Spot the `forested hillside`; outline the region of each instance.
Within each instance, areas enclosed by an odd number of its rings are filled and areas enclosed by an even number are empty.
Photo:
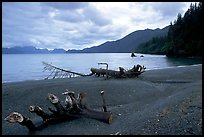
[[[165,54],[168,56],[202,56],[202,46],[203,42],[202,35],[203,37],[202,26],[203,22],[202,19],[202,15],[203,9],[202,2],[198,3],[200,4],[191,4],[189,8],[185,13],[183,17],[182,17],[180,13],[178,14],[177,18],[174,22],[173,25],[171,21],[170,26],[167,37],[157,37],[145,43],[140,44],[135,50],[134,52],[146,53],[157,54]]]

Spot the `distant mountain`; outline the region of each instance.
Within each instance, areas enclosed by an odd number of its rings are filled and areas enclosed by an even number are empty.
[[[140,30],[133,32],[122,38],[118,40],[114,41],[108,41],[102,44],[101,45],[83,49],[84,50],[70,50],[66,51],[63,49],[56,49],[52,50],[44,49],[38,49],[35,47],[31,46],[19,47],[20,46],[9,48],[2,48],[2,54],[33,54],[46,53],[44,54],[53,53],[126,53],[133,52],[137,46],[152,39],[154,37],[166,36],[168,32],[169,28],[169,26],[166,27],[162,29],[160,29],[158,28],[154,30],[150,29]]]
[[[30,46],[23,46],[25,47],[15,46],[17,47],[7,48],[2,48],[2,54],[42,54],[57,53],[65,53],[67,52],[63,49],[56,49],[52,50],[44,49],[37,49],[36,47]]]
[[[66,53],[82,53],[82,50],[70,49],[72,50],[67,50]]]
[[[18,47],[6,48],[2,48],[2,53],[5,54],[26,54],[29,53],[27,54],[32,53],[36,53],[37,51],[38,50],[34,47],[30,46],[22,47],[20,47],[16,46]]]
[[[158,29],[152,30],[150,29],[140,30],[133,32],[126,36],[121,39],[114,41],[108,41],[98,46],[90,47],[91,48],[86,48],[82,50],[68,50],[67,53],[128,53],[134,51],[135,48],[140,44],[146,42],[150,40],[154,37],[166,36],[168,32],[169,28],[169,26],[166,27],[162,29],[156,28]]]
[[[65,53],[67,52],[63,49],[55,49],[50,52],[52,53]]]

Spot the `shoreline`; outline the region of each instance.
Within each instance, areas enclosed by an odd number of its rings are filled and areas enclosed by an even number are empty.
[[[194,64],[192,65],[185,65],[175,66],[160,68],[146,69],[146,71],[157,70],[166,69],[171,68],[175,68],[179,67],[177,68],[182,67],[195,66],[199,66],[203,64]],[[2,84],[12,83],[19,82],[30,82],[35,81],[42,80],[44,79],[30,79],[32,80],[28,80],[14,81],[5,81],[7,82],[3,81],[2,80]]]
[[[106,99],[107,109],[113,113],[113,122],[111,125],[93,119],[83,118],[65,122],[54,125],[51,125],[41,131],[38,131],[31,134],[38,135],[108,135],[117,133],[127,135],[186,135],[190,135],[194,134],[198,135],[202,135],[202,64],[194,66],[180,67],[153,70],[149,70],[140,75],[136,78],[114,79],[113,78],[106,80],[102,77],[82,77],[63,79],[39,80],[5,83],[2,84],[2,120],[13,111],[17,111],[29,117],[35,121],[40,121],[41,119],[27,110],[30,105],[38,105],[48,112],[48,107],[53,107],[46,99],[47,93],[52,93],[59,97],[62,102],[65,98],[61,93],[68,89],[76,92],[76,94],[80,92],[87,92],[87,100],[90,107],[96,110],[101,110],[102,100],[100,96],[100,91],[104,90]],[[3,121],[2,122],[2,135],[26,135],[30,134],[26,128],[18,124],[13,124]]]
[[[185,67],[192,66],[199,66],[203,64],[195,64],[191,65],[187,65],[173,66],[161,68],[146,69],[148,70],[145,71],[158,70],[164,69],[173,68]]]

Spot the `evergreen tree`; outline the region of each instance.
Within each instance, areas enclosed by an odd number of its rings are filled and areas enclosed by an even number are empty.
[[[173,22],[175,23],[170,22],[170,25],[167,37],[161,38],[154,38],[148,42],[140,45],[138,47],[135,51],[136,52],[156,54],[165,54],[168,56],[202,56],[202,46],[203,42],[202,35],[203,35],[202,28],[203,20],[202,22],[202,17],[203,9],[202,2],[201,2],[197,5],[196,3],[194,4],[191,3],[190,7],[185,13],[183,17],[180,13],[178,14],[177,19]]]

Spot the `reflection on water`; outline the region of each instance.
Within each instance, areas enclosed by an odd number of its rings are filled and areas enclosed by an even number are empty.
[[[51,63],[56,66],[68,70],[86,74],[90,73],[90,67],[96,68],[103,67],[98,65],[99,62],[104,62],[108,63],[109,69],[119,70],[119,67],[122,67],[127,70],[138,64],[144,65],[148,70],[155,69],[167,68],[168,67],[188,65],[197,64],[202,64],[202,59],[184,58],[168,58],[164,55],[156,55],[144,54],[144,58],[139,56],[143,54],[136,54],[137,57],[132,58],[130,53],[76,53],[74,54],[6,54],[2,54],[2,82],[6,82],[19,81],[28,80],[43,79],[48,76],[49,72],[43,72],[43,67],[42,61],[49,63]]]
[[[166,58],[166,60],[169,66],[176,66],[185,65],[183,66],[187,65],[200,64],[202,64],[202,59],[200,58],[187,58],[183,57],[177,58],[173,57],[170,57]]]

